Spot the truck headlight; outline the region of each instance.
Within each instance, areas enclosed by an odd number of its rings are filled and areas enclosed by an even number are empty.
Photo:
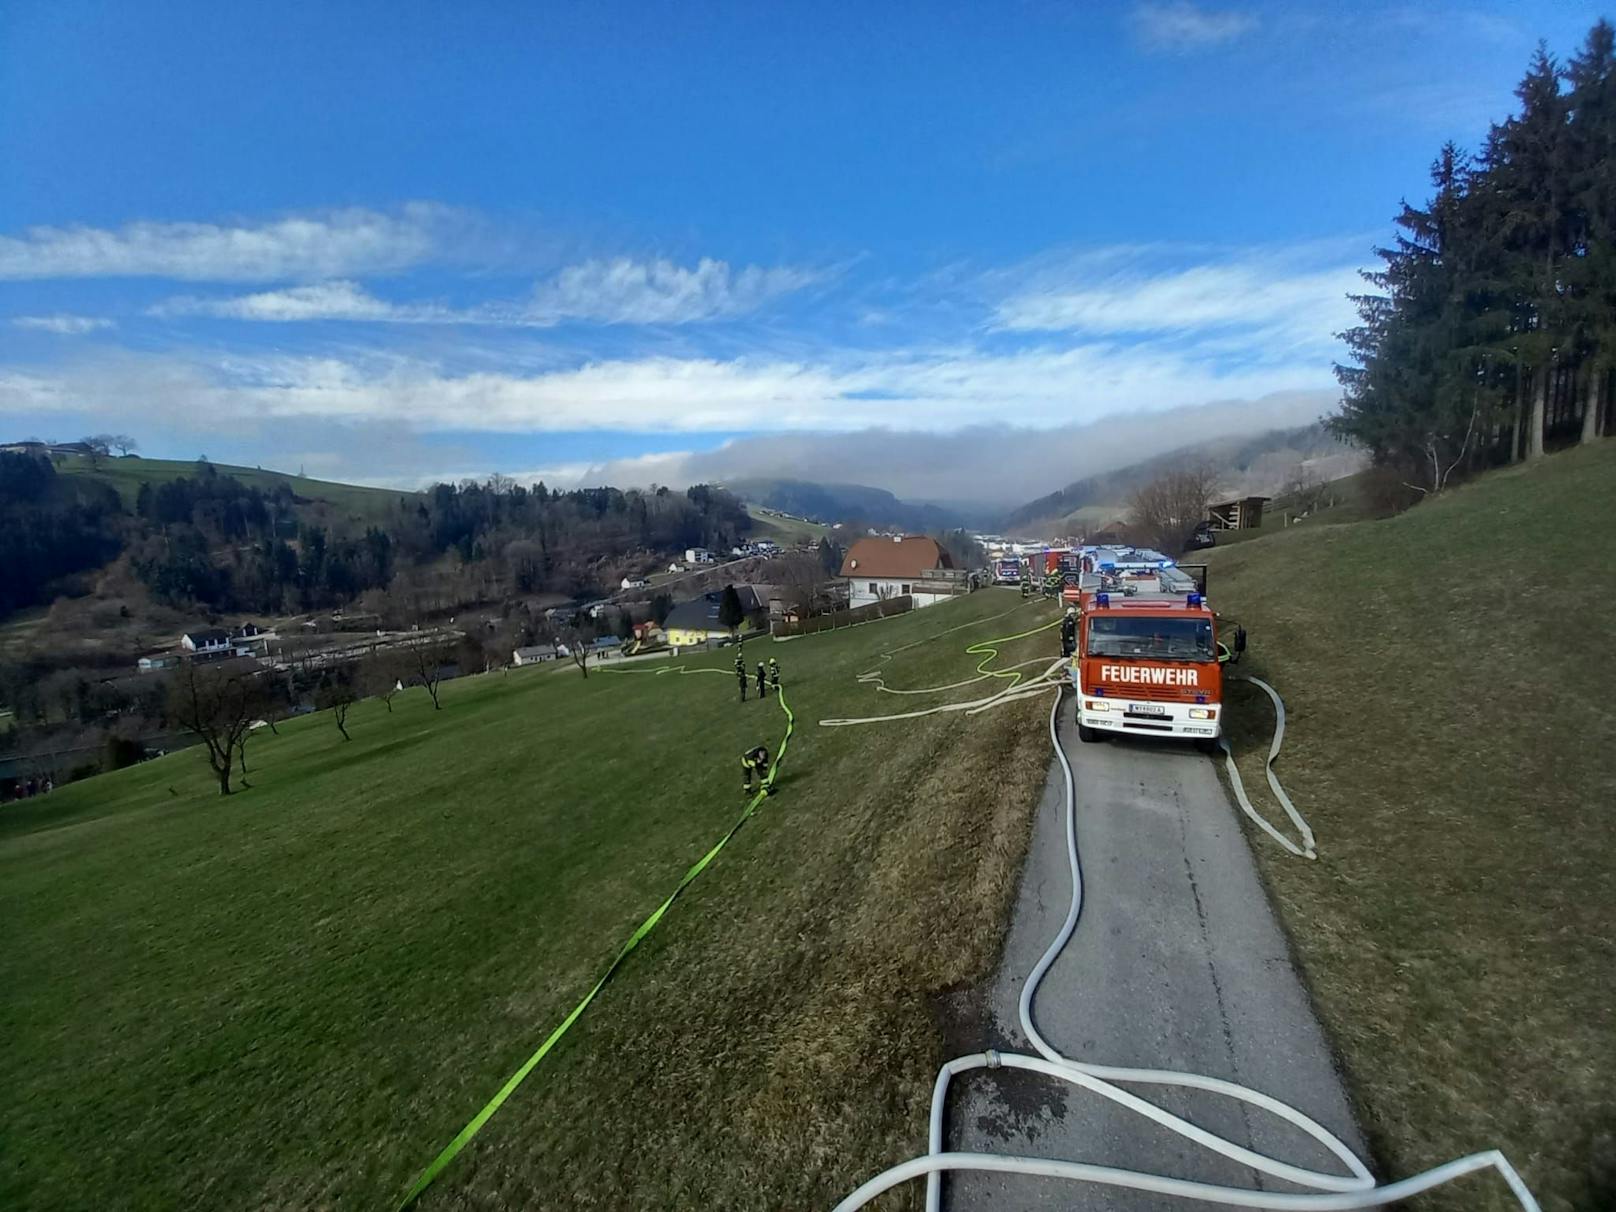
[[[1201,708],[1190,708],[1188,714],[1189,718],[1200,720],[1209,720],[1215,718],[1215,709]]]
[[[1085,700],[1085,708],[1090,711],[1095,712],[1105,712],[1109,710],[1109,703],[1102,700],[1091,700]]]

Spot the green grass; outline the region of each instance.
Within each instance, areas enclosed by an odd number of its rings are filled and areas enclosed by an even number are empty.
[[[212,464],[220,474],[231,476],[250,486],[268,492],[281,483],[288,485],[297,496],[353,517],[372,518],[397,508],[397,499],[410,493],[316,480],[275,471],[222,464]],[[141,485],[162,483],[180,477],[195,477],[197,465],[192,461],[148,459],[139,457],[102,459],[95,463],[84,457],[66,457],[57,464],[59,473],[97,478],[111,484],[119,493],[126,507],[132,508]]]
[[[441,713],[417,690],[354,708],[345,745],[325,712],[251,742],[252,789],[221,800],[195,750],[66,787],[47,799],[0,809],[0,910],[9,935],[0,966],[0,1208],[387,1208],[590,986],[618,945],[740,811],[739,752],[779,738],[784,718],[772,702],[737,704],[732,677],[593,673],[584,681],[569,667],[486,675],[445,684]],[[1044,700],[966,720],[959,714],[870,728],[819,729],[817,719],[913,708],[854,682],[881,652],[1008,609],[1012,614],[906,650],[884,668],[895,686],[955,682],[976,665],[963,646],[1043,620],[1049,608],[988,591],[897,619],[774,646],[799,725],[776,794],[677,905],[583,1019],[422,1200],[423,1208],[822,1207],[921,1145],[931,1086],[958,995],[991,972],[1045,766]],[[1005,663],[1054,649],[1048,632],[1005,646]],[[727,652],[684,663],[727,669]]]
[[[1345,1069],[1374,1149],[1395,1177],[1479,1148],[1502,1147],[1551,1212],[1616,1206],[1616,1022],[1611,991],[1616,965],[1616,763],[1610,699],[1616,680],[1616,569],[1609,529],[1616,498],[1616,444],[1604,443],[1489,476],[1388,521],[1291,529],[1211,556],[1211,600],[1251,629],[1248,669],[1276,685],[1291,710],[1280,774],[1319,835],[1319,862],[1297,862],[1254,833],[1252,841]],[[1232,696],[1239,749],[1249,756],[1266,752],[1271,713],[1260,692],[1237,684]],[[1500,1186],[1469,1182],[1418,1206],[1454,1210],[1514,1208]],[[1248,785],[1262,785],[1257,760],[1245,763]]]
[[[748,505],[746,510],[754,522],[749,536],[753,539],[769,539],[785,546],[801,543],[815,543],[832,532],[828,526],[799,519],[764,513],[754,506]]]

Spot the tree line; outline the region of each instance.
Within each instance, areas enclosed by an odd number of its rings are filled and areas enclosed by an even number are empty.
[[[52,601],[70,575],[96,570],[127,551],[130,569],[158,600],[179,608],[275,613],[343,606],[370,590],[386,589],[401,569],[417,570],[409,580],[441,587],[444,607],[537,592],[588,594],[615,580],[617,565],[695,546],[728,548],[750,529],[750,518],[735,497],[715,487],[551,491],[542,483],[524,487],[505,477],[433,486],[364,522],[330,527],[307,520],[304,501],[285,482],[262,490],[199,460],[193,474],[141,485],[129,511],[113,488],[93,476],[62,476],[48,457],[0,452],[0,614]]]
[[[1374,290],[1354,297],[1361,323],[1342,335],[1352,360],[1335,368],[1345,396],[1329,426],[1340,436],[1368,450],[1377,466],[1392,470],[1416,493],[1437,493],[1457,478],[1482,467],[1540,457],[1550,445],[1592,440],[1609,429],[1611,379],[1616,361],[1616,40],[1603,19],[1591,29],[1578,53],[1562,66],[1541,43],[1515,93],[1520,111],[1492,127],[1480,151],[1470,155],[1450,142],[1441,149],[1431,169],[1433,193],[1423,206],[1403,204],[1393,245],[1376,251],[1384,267],[1363,275]]]

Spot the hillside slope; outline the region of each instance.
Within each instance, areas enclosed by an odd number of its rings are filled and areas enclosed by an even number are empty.
[[[1319,837],[1320,861],[1305,865],[1252,838],[1329,1030],[1341,1052],[1373,1145],[1395,1176],[1495,1144],[1520,1167],[1547,1209],[1611,1207],[1616,1199],[1616,1025],[1609,985],[1616,968],[1616,903],[1609,880],[1616,861],[1616,759],[1608,697],[1616,678],[1616,570],[1609,530],[1616,502],[1616,443],[1605,442],[1486,477],[1394,519],[1282,532],[1209,554],[1212,601],[1251,630],[1247,668],[1280,690],[1291,712],[1279,771]],[[1237,684],[1231,716],[1249,785],[1260,786],[1272,715],[1259,691]],[[1445,1209],[1514,1208],[1507,1196],[1469,1184],[1419,1206]]]
[[[276,471],[225,464],[212,464],[215,471],[265,492],[285,483],[302,506],[323,506],[358,519],[376,518],[397,507],[398,499],[416,494],[313,479]],[[126,508],[132,509],[141,484],[156,484],[197,474],[197,464],[191,461],[151,459],[133,456],[124,458],[104,458],[94,462],[82,457],[68,457],[57,465],[62,475],[81,476],[107,483],[118,491]]]
[[[251,789],[222,801],[197,750],[179,753],[0,809],[0,909],[10,941],[0,952],[0,1113],[6,1137],[0,1205],[7,1208],[387,1208],[579,999],[628,935],[739,814],[739,753],[780,739],[786,719],[775,701],[738,703],[728,650],[682,661],[709,674],[654,676],[654,662],[580,676],[569,665],[448,682],[436,712],[421,689],[354,707],[344,743],[326,711],[257,735],[248,749]],[[1049,606],[986,590],[909,616],[745,652],[779,659],[797,728],[773,795],[640,947],[600,999],[421,1202],[432,1208],[821,1208],[915,1149],[957,991],[983,978],[994,960],[1047,758],[1046,699],[968,719],[959,713],[870,728],[818,728],[818,719],[907,709],[855,679],[893,647],[888,677],[911,687],[957,683],[978,665],[964,645],[1049,622]],[[1005,665],[1055,652],[1049,629],[1003,646]],[[980,696],[978,685],[939,698]]]
[[[959,514],[940,506],[902,501],[887,490],[860,485],[820,483],[788,479],[747,478],[725,481],[723,486],[745,501],[801,517],[813,518],[823,522],[858,522],[868,525],[921,531],[954,529],[964,524]]]
[[[1347,449],[1318,424],[1272,431],[1261,435],[1220,439],[1183,448],[1082,479],[1011,511],[1003,521],[1004,530],[1015,533],[1059,527],[1070,521],[1103,522],[1122,510],[1131,493],[1159,470],[1189,458],[1207,461],[1221,470],[1220,489],[1232,493],[1274,494],[1303,461],[1316,462],[1322,479],[1352,471],[1355,462]]]

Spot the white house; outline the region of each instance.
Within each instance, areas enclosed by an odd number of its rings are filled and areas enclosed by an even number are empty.
[[[931,576],[941,570],[954,570],[951,556],[934,540],[924,536],[864,537],[848,548],[840,574],[848,580],[849,606],[855,608],[900,596],[912,596],[916,607],[923,607],[953,596],[959,591],[952,587],[953,576]]]
[[[553,661],[558,657],[556,648],[549,646],[530,646],[514,649],[512,664],[518,667]]]
[[[180,645],[183,650],[202,656],[211,656],[220,655],[233,651],[234,645],[228,632],[222,629],[199,629],[184,633],[181,637]]]
[[[644,588],[648,586],[648,581],[643,578],[630,577],[626,576],[620,581],[620,589],[627,590]]]
[[[685,550],[685,561],[692,564],[712,562],[713,558],[712,553],[704,548],[695,547]]]

